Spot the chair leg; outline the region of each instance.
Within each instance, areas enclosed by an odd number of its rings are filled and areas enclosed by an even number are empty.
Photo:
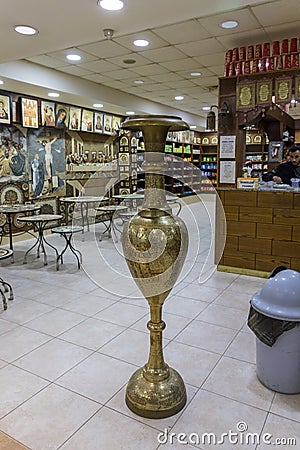
[[[3,309],[6,310],[7,310],[7,303],[5,295],[2,289],[0,287],[1,298],[2,296]]]

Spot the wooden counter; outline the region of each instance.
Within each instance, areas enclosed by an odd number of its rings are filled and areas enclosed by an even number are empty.
[[[255,191],[219,188],[218,192],[226,215],[226,224],[222,223],[217,210],[216,235],[216,249],[226,234],[226,242],[222,257],[219,263],[219,270],[235,271],[241,273],[251,273],[264,276],[268,274],[277,266],[282,265],[300,272],[300,193],[289,192]]]

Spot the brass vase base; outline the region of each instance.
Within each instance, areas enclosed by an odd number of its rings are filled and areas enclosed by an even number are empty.
[[[185,386],[182,378],[176,370],[169,367],[169,375],[167,379],[161,381],[149,382],[144,375],[144,368],[138,369],[131,377],[128,383],[126,393],[126,403],[129,409],[136,414],[142,417],[154,419],[160,419],[169,417],[181,411],[185,405],[187,399]]]

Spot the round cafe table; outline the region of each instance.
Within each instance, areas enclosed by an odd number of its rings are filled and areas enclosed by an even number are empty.
[[[40,210],[40,206],[32,204],[14,204],[10,205],[6,204],[2,204],[1,206],[0,204],[0,213],[6,215],[8,225],[9,237],[9,245],[11,250],[13,251],[13,235],[12,230],[13,216],[17,214],[24,213],[32,213],[37,211]]]
[[[83,230],[86,224],[89,232],[89,220],[88,216],[89,214],[89,210],[93,204],[98,204],[105,201],[110,200],[106,197],[102,196],[80,196],[78,197],[60,197],[59,199],[61,203],[65,203],[69,206],[66,207],[66,223],[68,226],[69,209],[71,206],[76,204],[80,205],[80,210]]]
[[[47,265],[47,256],[45,246],[46,245],[50,247],[55,250],[56,255],[56,259],[58,256],[58,252],[56,248],[46,240],[44,235],[44,231],[47,225],[48,225],[52,222],[56,222],[62,219],[63,216],[58,214],[37,214],[39,215],[18,218],[18,221],[27,223],[31,223],[33,225],[34,229],[38,234],[36,241],[32,247],[25,252],[23,264],[27,263],[27,256],[30,252],[32,250],[37,246],[37,258],[41,257],[40,256],[40,249],[44,256],[44,265]]]
[[[119,205],[105,205],[107,206],[102,206],[95,209],[99,212],[107,219],[103,219],[102,221],[106,228],[105,230],[101,235],[101,237],[107,233],[108,239],[109,237],[110,239],[112,232],[114,232],[117,242],[116,230],[119,231],[115,224],[114,225],[114,220],[118,215],[121,211],[123,211],[127,210],[127,206]],[[108,225],[106,225],[105,221],[108,221]]]
[[[74,233],[80,232],[84,231],[82,226],[72,226],[66,225],[64,226],[60,226],[52,228],[52,232],[55,233],[59,234],[64,237],[65,241],[65,246],[61,253],[57,256],[56,265],[56,269],[59,270],[59,261],[60,259],[62,265],[63,263],[63,257],[64,253],[67,251],[68,247],[75,256],[77,260],[78,265],[78,269],[80,269],[80,264],[82,264],[82,255],[80,251],[73,246],[72,242],[72,238]]]

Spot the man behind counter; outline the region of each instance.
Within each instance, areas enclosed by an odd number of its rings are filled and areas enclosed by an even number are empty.
[[[271,180],[278,184],[287,184],[292,185],[291,179],[296,178],[300,179],[300,145],[297,144],[290,147],[288,156],[289,160],[285,162],[280,164],[274,171],[268,173],[268,179],[264,179],[265,178],[263,175],[263,181],[269,181]]]

